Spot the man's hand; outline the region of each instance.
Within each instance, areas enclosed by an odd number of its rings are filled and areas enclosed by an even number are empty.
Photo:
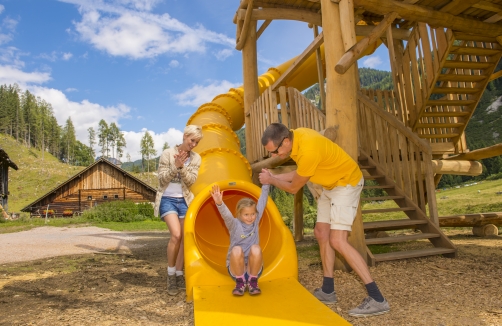
[[[211,190],[210,193],[213,199],[218,206],[222,204],[223,192],[221,192],[219,187],[216,183],[215,185],[213,185]]]
[[[268,169],[262,169],[262,170],[259,175],[259,180],[261,184],[265,184],[266,185],[271,184],[271,179],[274,178]]]

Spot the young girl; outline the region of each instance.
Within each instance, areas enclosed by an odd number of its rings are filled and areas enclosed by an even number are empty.
[[[218,185],[213,185],[211,194],[230,234],[230,243],[226,263],[229,274],[236,283],[235,289],[231,292],[235,295],[242,296],[248,286],[250,295],[260,294],[261,290],[258,286],[258,280],[263,270],[263,263],[262,250],[259,244],[259,224],[268,199],[269,185],[263,185],[261,195],[257,203],[249,198],[243,198],[237,203],[235,219],[222,200],[223,194]]]

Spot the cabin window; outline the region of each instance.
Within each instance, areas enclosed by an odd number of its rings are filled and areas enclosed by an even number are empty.
[[[87,196],[87,200],[92,200],[92,196]]]
[[[115,199],[119,199],[119,195],[117,194],[115,194],[114,197]]]
[[[103,199],[105,200],[109,198],[108,197],[107,195],[103,195]]]

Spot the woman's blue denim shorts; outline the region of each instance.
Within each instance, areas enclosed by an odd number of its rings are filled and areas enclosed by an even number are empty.
[[[184,218],[186,214],[188,208],[185,199],[182,197],[176,198],[178,197],[162,197],[160,204],[159,210],[160,214],[160,219],[164,222],[164,217],[169,214],[177,214],[179,218]]]

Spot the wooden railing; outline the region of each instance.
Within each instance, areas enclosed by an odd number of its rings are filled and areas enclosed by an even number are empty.
[[[373,101],[359,92],[358,99],[358,124],[359,139],[361,150],[368,154],[379,167],[386,172],[386,176],[394,181],[397,188],[401,190],[437,225],[438,221],[433,170],[432,169],[432,153],[429,145],[400,122],[394,115],[384,111]],[[429,207],[429,215],[426,211],[427,203]]]
[[[310,128],[319,131],[325,129],[326,119],[324,114],[308,99],[304,96],[295,88],[281,86],[276,92],[269,88],[263,92],[250,109],[249,114],[251,123],[252,137],[252,143],[256,145],[248,150],[248,158],[250,162],[255,162],[261,160],[269,155],[261,144],[261,137],[266,127],[270,124],[276,122],[282,123],[288,127],[293,129],[301,127]]]
[[[396,67],[398,71],[394,72],[399,77],[394,79],[397,84],[394,89],[400,90],[400,101],[403,107],[403,112],[407,112],[409,117],[405,119],[407,126],[413,126],[421,110],[430,96],[432,88],[436,82],[449,52],[449,49],[454,39],[451,30],[442,28],[432,28],[424,23],[418,23],[413,29],[408,40],[407,45],[401,57],[402,64],[398,64]]]
[[[399,102],[395,93],[393,90],[385,90],[365,89],[361,89],[361,93],[367,96],[369,99],[374,101],[380,108],[396,117],[399,120],[406,125],[407,121],[407,116]]]

